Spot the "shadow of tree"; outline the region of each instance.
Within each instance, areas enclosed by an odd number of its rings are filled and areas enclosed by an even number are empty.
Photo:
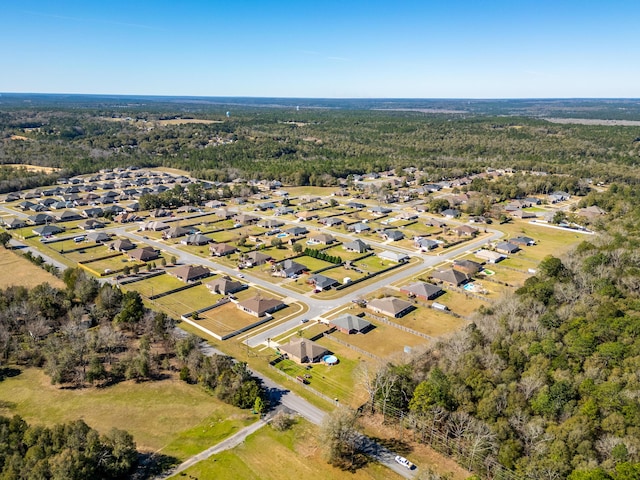
[[[10,378],[15,377],[21,374],[21,370],[17,368],[11,367],[4,367],[0,368],[0,381],[2,381],[6,379],[6,378]]]
[[[370,437],[374,442],[387,449],[400,455],[405,456],[413,451],[413,449],[410,444],[401,439],[391,438],[384,438]]]

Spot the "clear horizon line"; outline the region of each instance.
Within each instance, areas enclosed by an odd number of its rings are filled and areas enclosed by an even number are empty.
[[[640,100],[640,97],[599,97],[595,96],[579,97],[524,97],[416,97],[397,97],[393,96],[387,97],[383,96],[377,97],[335,97],[313,96],[306,97],[298,96],[274,96],[252,95],[200,95],[168,94],[114,93],[82,93],[60,92],[30,92],[0,91],[0,96],[5,95],[25,96],[34,95],[71,96],[123,97],[179,98],[193,98],[204,99],[209,98],[222,99],[226,98],[243,99],[273,99],[296,100],[456,100],[460,101],[515,100]]]

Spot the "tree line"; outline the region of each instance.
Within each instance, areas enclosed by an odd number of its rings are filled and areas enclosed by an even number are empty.
[[[413,430],[417,439],[446,445],[447,453],[460,455],[461,463],[482,475],[492,476],[501,470],[513,472],[514,478],[635,479],[640,475],[640,385],[637,374],[640,360],[640,332],[638,318],[640,291],[637,280],[640,264],[637,250],[640,240],[638,188],[619,186],[596,195],[612,212],[600,235],[585,240],[564,258],[549,256],[539,264],[537,275],[528,278],[514,296],[479,310],[466,328],[449,339],[436,343],[407,363],[387,363],[363,368],[359,375],[361,383],[369,393],[369,407]]]

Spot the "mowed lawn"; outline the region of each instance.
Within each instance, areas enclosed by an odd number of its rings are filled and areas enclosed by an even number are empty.
[[[235,303],[228,303],[221,306],[200,314],[198,320],[194,320],[197,324],[218,335],[223,336],[255,323],[261,319],[239,310]]]
[[[10,286],[23,286],[31,288],[46,282],[55,287],[60,288],[65,288],[64,283],[58,278],[49,273],[43,269],[31,263],[16,252],[1,248],[0,251],[0,288],[6,288]]]
[[[195,465],[184,472],[187,478],[226,480],[298,480],[303,478],[329,480],[341,480],[345,478],[352,480],[393,480],[403,478],[380,464],[373,463],[353,473],[343,471],[328,464],[324,458],[319,439],[319,428],[299,418],[293,428],[285,432],[278,432],[267,425],[246,439],[243,443],[231,450],[225,451]]]
[[[532,261],[540,261],[548,255],[560,256],[584,240],[590,241],[592,236],[579,233],[574,231],[552,228],[546,226],[528,223],[527,221],[515,221],[504,224],[495,226],[495,228],[504,232],[508,236],[504,239],[510,239],[519,236],[527,236],[533,238],[536,242],[535,246],[527,247],[523,247],[523,256]]]
[[[80,419],[101,432],[107,432],[112,428],[124,429],[133,435],[139,450],[158,451],[182,460],[205,449],[252,422],[254,418],[250,413],[230,406],[219,401],[199,387],[173,379],[144,383],[125,382],[105,388],[90,388],[77,390],[61,389],[50,384],[50,380],[41,369],[24,369],[21,374],[0,382],[0,401],[6,406],[0,409],[0,414],[9,415],[19,414],[29,422],[48,425]]]
[[[385,317],[390,321],[397,324],[428,335],[434,337],[445,335],[455,332],[468,323],[464,318],[457,318],[452,315],[439,311],[429,307],[421,306],[404,317],[398,318]],[[368,312],[370,311],[358,308],[349,312],[355,315],[363,311]],[[372,321],[371,317],[364,316],[365,320]]]
[[[186,285],[176,278],[168,274],[164,274],[135,282],[121,286],[125,290],[133,290],[137,291],[144,296],[150,296],[159,294]]]
[[[205,285],[199,285],[194,287],[158,298],[151,302],[164,310],[171,315],[175,317],[201,309],[216,303],[223,295],[213,295]]]
[[[343,342],[347,343],[370,353],[378,357],[385,358],[395,354],[403,352],[405,346],[414,347],[428,343],[428,340],[421,337],[386,324],[372,322],[372,324],[376,327],[364,334],[354,334],[348,335],[338,331],[334,332],[332,336]]]

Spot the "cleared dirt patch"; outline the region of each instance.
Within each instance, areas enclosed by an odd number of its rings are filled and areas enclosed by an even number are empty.
[[[165,126],[170,125],[193,124],[209,124],[224,123],[223,121],[219,120],[194,119],[193,119],[171,119],[167,120],[162,120],[158,121],[159,124]]]
[[[53,167],[40,166],[25,164],[2,164],[2,166],[12,168],[23,168],[29,171],[48,173],[58,172],[61,169]],[[14,138],[13,137],[20,137],[13,135],[11,139],[18,140],[30,140],[26,137]]]

